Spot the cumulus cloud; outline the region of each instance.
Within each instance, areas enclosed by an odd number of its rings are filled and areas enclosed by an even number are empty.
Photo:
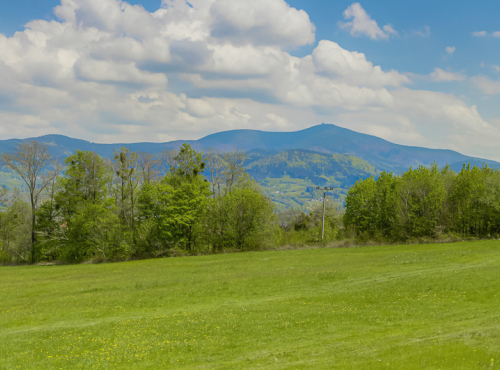
[[[466,77],[463,73],[459,73],[449,72],[443,70],[439,68],[435,68],[433,72],[429,75],[431,81],[436,82],[440,82],[447,81],[445,82],[454,81],[463,81],[467,78]]]
[[[347,20],[353,20],[348,22],[338,22],[340,28],[349,30],[350,34],[355,37],[363,35],[369,37],[374,40],[381,39],[387,40],[389,37],[398,34],[391,24],[387,24],[381,28],[378,26],[377,22],[370,17],[359,3],[352,3],[343,13],[344,18]]]
[[[363,53],[351,52],[340,47],[337,43],[330,41],[322,40],[312,54],[313,61],[318,71],[323,72],[330,77],[341,80],[350,84],[367,86],[379,88],[385,86],[399,86],[404,83],[410,83],[409,79],[405,76],[393,70],[389,72],[384,72],[380,66],[374,66],[371,62],[367,61],[366,57]]]
[[[212,17],[211,35],[218,38],[230,40],[237,43],[270,44],[278,44],[299,45],[312,44],[314,40],[315,26],[311,23],[308,15],[305,11],[292,8],[283,0],[241,0],[237,1],[231,0],[217,0],[209,10]]]
[[[446,47],[445,50],[447,54],[451,55],[455,52],[456,48],[457,47],[453,47],[449,46],[450,47]]]
[[[496,31],[492,33],[492,36],[496,37],[500,37],[500,31]]]
[[[163,0],[161,8],[152,13],[121,0],[63,0],[55,10],[59,21],[34,20],[10,38],[0,34],[0,132],[1,138],[35,136],[54,132],[99,142],[167,141],[177,139],[193,139],[217,131],[241,128],[276,130],[293,130],[321,122],[331,122],[406,144],[454,148],[474,154],[495,153],[499,136],[495,128],[482,119],[475,106],[469,106],[452,95],[411,89],[409,75],[375,65],[363,53],[345,49],[333,41],[321,40],[309,55],[299,57],[289,54],[289,48],[314,43],[314,26],[305,12],[291,7],[282,0]],[[380,28],[356,2],[344,14],[349,21],[342,26],[355,35],[365,35],[374,39],[386,39],[397,32],[389,25]],[[463,81],[465,75],[436,69],[428,78],[437,81]],[[478,77],[472,80],[490,94],[500,90],[495,82]],[[480,138],[481,146],[475,148],[468,138]]]

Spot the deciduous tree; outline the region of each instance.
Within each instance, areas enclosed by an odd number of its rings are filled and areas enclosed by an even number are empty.
[[[58,174],[56,167],[56,162],[49,153],[47,145],[34,141],[24,141],[19,144],[13,153],[2,153],[1,158],[3,163],[16,174],[20,176],[28,188],[31,207],[31,262],[35,262],[36,246],[36,209],[42,194],[48,185]]]

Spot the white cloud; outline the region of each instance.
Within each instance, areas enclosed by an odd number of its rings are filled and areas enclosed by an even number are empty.
[[[314,42],[314,26],[305,12],[292,8],[282,0],[191,0],[163,0],[162,8],[153,13],[119,0],[63,0],[55,11],[60,21],[36,20],[28,24],[26,30],[11,37],[0,36],[0,137],[35,136],[54,132],[98,142],[166,141],[176,139],[192,139],[221,130],[244,128],[288,131],[321,122],[331,122],[406,144],[453,148],[477,155],[496,155],[496,144],[500,138],[495,128],[482,119],[476,108],[451,95],[407,88],[411,82],[408,75],[373,64],[363,53],[345,49],[333,41],[321,40],[309,56],[295,57],[286,50]],[[380,28],[356,2],[346,12],[351,33],[366,35],[374,39],[386,39],[397,32],[389,25]],[[464,74],[435,69],[428,79],[435,81],[464,81]],[[496,82],[478,77],[472,80],[491,94],[500,90]]]
[[[314,63],[318,71],[327,73],[332,78],[341,80],[350,84],[375,87],[392,86],[397,87],[404,83],[410,83],[409,79],[405,76],[395,71],[383,72],[380,66],[374,66],[371,62],[367,61],[366,57],[363,53],[351,52],[340,47],[338,44],[331,41],[321,40],[312,54]]]
[[[456,48],[457,47],[452,47],[450,46],[445,48],[446,54],[447,52],[450,56],[451,55],[455,52]]]
[[[391,141],[412,145],[423,146],[433,148],[446,148],[469,154],[498,160],[500,157],[494,152],[500,137],[500,130],[484,120],[478,112],[476,106],[469,106],[459,99],[449,94],[420,90],[412,90],[403,88],[393,91],[393,105],[387,109],[376,107],[350,112],[343,112],[339,114],[344,126],[379,136]],[[482,143],[479,148],[477,143]]]
[[[485,31],[476,31],[471,34],[475,37],[483,37],[487,35],[487,32]]]
[[[27,114],[22,114],[11,112],[4,112],[0,111],[0,137],[4,136],[13,137],[25,137],[28,131],[33,136],[39,136],[53,133],[53,129],[50,124],[50,122],[39,117]]]
[[[272,124],[269,126],[273,127],[277,127],[276,126],[282,129],[286,130],[289,124],[287,119],[273,113],[270,113],[266,115],[267,118],[271,120]]]
[[[395,111],[411,119],[412,123],[417,124],[415,130],[426,137],[426,146],[437,148],[446,147],[464,153],[493,158],[499,160],[499,156],[494,152],[496,144],[500,138],[500,130],[484,120],[479,113],[475,105],[469,106],[459,99],[449,94],[436,92],[401,89],[394,93],[396,107]],[[429,131],[434,131],[433,139],[429,139]],[[482,143],[479,148],[477,143]]]
[[[429,37],[431,33],[430,27],[427,25],[426,25],[420,30],[415,30],[410,33],[411,36],[411,34],[416,35],[422,37]]]
[[[217,112],[214,106],[208,101],[204,99],[191,99],[186,97],[185,94],[181,94],[180,98],[185,104],[185,108],[188,113],[192,116],[197,117],[204,117],[206,118],[215,116]]]
[[[252,45],[238,46],[227,44],[217,44],[210,47],[213,53],[212,58],[207,62],[206,69],[211,71],[229,74],[251,74],[260,75],[269,73],[273,70],[282,66],[289,57],[289,54],[284,52],[279,48],[266,46],[256,46]]]
[[[349,30],[350,34],[353,36],[357,36],[364,35],[369,37],[374,40],[381,39],[388,39],[391,35],[399,35],[390,23],[380,28],[375,20],[372,19],[366,12],[359,3],[352,3],[343,13],[345,19],[348,20],[353,19],[349,22],[338,22],[340,28]]]
[[[447,81],[445,82],[454,81],[464,81],[467,77],[462,73],[447,72],[439,68],[435,68],[434,72],[432,72],[429,76],[432,82],[440,82]]]
[[[107,83],[117,83],[140,84],[153,87],[153,86],[157,86],[160,88],[165,88],[167,84],[167,78],[164,74],[158,73],[150,73],[141,71],[132,63],[119,63],[100,60],[84,59],[80,59],[74,66],[75,72],[78,77],[85,80]]]
[[[212,36],[223,39],[228,39],[236,43],[271,44],[278,44],[299,45],[312,44],[314,40],[315,26],[311,23],[308,15],[305,11],[292,8],[283,0],[241,0],[237,1],[231,0],[219,0],[214,2],[210,10],[212,18],[211,32]]]
[[[471,34],[475,37],[484,37],[488,35],[488,32],[486,31],[476,31]],[[496,31],[491,33],[491,36],[495,37],[500,38],[500,31]]]
[[[492,80],[485,76],[475,76],[471,78],[471,79],[475,85],[485,93],[485,94],[492,95],[500,94],[500,81],[498,80]]]

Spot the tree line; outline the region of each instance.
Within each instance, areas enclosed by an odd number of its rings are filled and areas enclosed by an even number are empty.
[[[484,165],[480,167],[465,165],[459,173],[452,171],[449,166],[440,169],[436,164],[428,167],[411,168],[400,176],[383,172],[376,179],[372,177],[356,182],[348,192],[345,203],[345,214],[343,219],[346,235],[356,236],[360,240],[406,241],[423,237],[432,238],[448,234],[464,237],[498,237],[500,230],[500,171]]]
[[[237,151],[223,152],[212,149],[198,152],[185,143],[177,150],[166,150],[158,155],[135,152],[122,148],[106,159],[91,151],[77,151],[61,164],[50,156],[47,145],[32,141],[20,144],[14,152],[1,154],[2,165],[9,169],[25,183],[25,191],[0,189],[0,263],[52,261],[75,263],[91,260],[121,260],[181,255],[217,253],[234,250],[243,251],[344,241],[352,242],[406,242],[423,238],[432,239],[445,235],[457,235],[461,237],[497,237],[500,233],[500,171],[487,167],[464,166],[458,174],[447,166],[441,169],[436,165],[411,168],[401,175],[383,172],[379,176],[357,181],[348,191],[344,204],[328,199],[326,203],[325,239],[321,241],[322,202],[312,203],[306,212],[291,210],[277,212],[273,203],[245,171],[245,153]]]
[[[73,263],[91,259],[120,260],[131,258],[145,258],[190,253],[215,253],[227,249],[250,250],[265,248],[279,237],[279,221],[270,199],[263,195],[258,186],[247,174],[243,166],[245,154],[238,151],[222,152],[211,149],[201,153],[184,144],[177,150],[166,150],[157,156],[147,153],[130,152],[126,147],[116,150],[112,158],[105,159],[91,151],[78,151],[65,159],[63,166],[50,156],[47,146],[33,141],[21,144],[14,153],[2,154],[2,163],[25,182],[28,194],[1,188],[0,201],[4,206],[0,216],[0,260],[5,263],[16,261],[32,263],[40,261],[58,260]]]

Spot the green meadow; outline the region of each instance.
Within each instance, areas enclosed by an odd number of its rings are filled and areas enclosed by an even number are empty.
[[[293,250],[160,259],[98,265],[38,266],[0,267],[0,369],[7,369],[330,369],[496,369],[500,360],[500,241],[461,242],[463,243]]]

